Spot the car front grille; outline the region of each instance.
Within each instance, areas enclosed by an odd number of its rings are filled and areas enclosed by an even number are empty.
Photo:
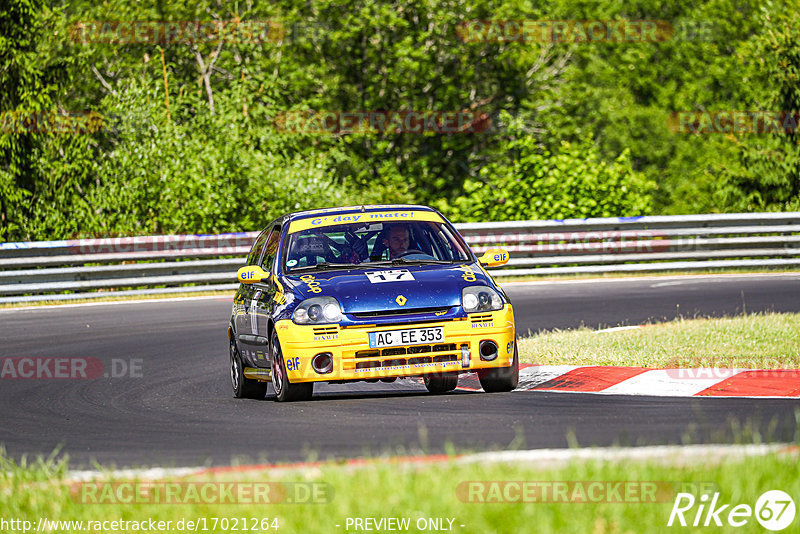
[[[356,360],[354,367],[358,369],[372,369],[393,367],[407,365],[459,361],[458,344],[454,343],[441,343],[430,345],[416,345],[356,351],[354,355]]]
[[[320,335],[332,335],[338,333],[338,326],[331,326],[327,327],[314,327],[313,330],[315,336]]]
[[[356,358],[377,358],[402,355],[420,354],[434,352],[438,352],[457,351],[456,343],[450,343],[448,344],[422,345],[414,345],[406,347],[392,347],[381,349],[374,349],[358,351],[354,354]]]
[[[456,354],[440,354],[442,355],[405,358],[393,358],[382,360],[361,361],[356,363],[355,369],[362,369],[392,367],[404,365],[409,365],[431,363],[436,363],[454,361],[459,361],[460,357]]]
[[[394,317],[410,315],[428,314],[443,315],[449,311],[452,308],[448,306],[446,307],[435,307],[410,309],[388,310],[382,310],[373,312],[353,313],[353,317],[360,319],[366,319],[384,317]]]

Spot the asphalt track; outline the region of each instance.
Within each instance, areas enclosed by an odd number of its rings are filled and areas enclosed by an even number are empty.
[[[461,451],[544,447],[632,445],[733,442],[758,431],[764,441],[789,441],[796,438],[795,410],[800,409],[800,399],[660,398],[525,391],[503,394],[460,392],[430,397],[419,384],[406,379],[389,385],[357,384],[319,387],[313,402],[285,404],[270,400],[234,400],[230,393],[225,328],[230,311],[230,299],[210,299],[0,311],[0,358],[56,356],[98,358],[106,371],[113,369],[112,359],[139,366],[135,376],[89,379],[0,379],[0,441],[11,457],[51,452],[56,448],[69,455],[73,467],[108,466],[186,466],[276,462],[387,453],[442,452],[449,444]],[[800,273],[776,275],[682,277],[515,284],[508,286],[520,332],[580,326],[605,327],[684,317],[729,315],[761,311],[800,312]]]

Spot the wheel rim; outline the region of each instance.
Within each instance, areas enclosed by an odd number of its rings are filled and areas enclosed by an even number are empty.
[[[273,360],[273,367],[272,371],[273,377],[273,384],[276,394],[280,395],[282,391],[284,381],[282,355],[278,344],[275,343],[273,349],[274,353]]]
[[[230,368],[231,380],[234,391],[239,391],[239,377],[240,369],[235,347],[233,343],[231,343],[230,348],[230,357],[231,363]]]

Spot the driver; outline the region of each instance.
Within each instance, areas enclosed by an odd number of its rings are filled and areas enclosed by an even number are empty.
[[[390,255],[390,260],[401,256],[409,250],[410,240],[410,232],[407,226],[408,225],[400,224],[390,226],[387,236],[383,240],[383,244],[388,248]]]

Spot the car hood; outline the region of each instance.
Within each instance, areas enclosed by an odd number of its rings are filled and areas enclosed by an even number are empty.
[[[372,269],[356,269],[344,271],[311,272],[298,276],[285,276],[301,299],[323,296],[332,296],[338,300],[344,313],[363,313],[390,310],[429,308],[461,305],[462,288],[472,285],[491,285],[477,264],[456,264],[452,265],[383,266]]]

